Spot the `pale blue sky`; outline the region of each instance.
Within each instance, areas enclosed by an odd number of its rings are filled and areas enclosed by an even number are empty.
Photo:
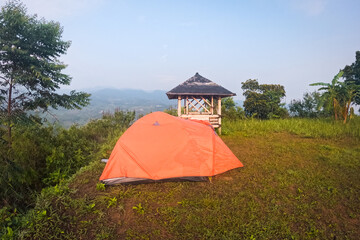
[[[310,83],[322,81],[329,82],[338,71],[346,65],[355,61],[355,51],[360,50],[360,0],[276,0],[232,1],[168,0],[164,1],[136,0],[24,0],[30,13],[35,13],[49,20],[57,20],[64,28],[63,39],[72,41],[72,45],[62,60],[69,65],[66,71],[73,77],[71,87],[76,89],[98,87],[132,88],[148,90],[162,89],[169,90],[193,76],[196,72],[234,92],[243,100],[241,82],[255,78],[261,83],[274,83],[284,85],[287,93],[286,101],[301,98],[304,92],[315,90],[315,87],[309,87]]]

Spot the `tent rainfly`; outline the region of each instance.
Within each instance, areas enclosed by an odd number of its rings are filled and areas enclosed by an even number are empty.
[[[100,180],[106,184],[110,184],[134,182],[151,182],[161,180],[182,180],[199,181],[204,180],[209,176],[213,176],[235,168],[242,167],[241,163],[215,132],[211,125],[203,121],[181,119],[162,112],[155,112],[145,116],[138,120],[119,138],[103,171]]]
[[[169,99],[178,99],[178,104],[177,109],[179,117],[187,119],[191,119],[204,120],[209,121],[214,128],[219,128],[219,132],[221,135],[221,99],[225,97],[234,96],[237,94],[231,92],[223,87],[196,73],[195,75],[181,84],[166,93]],[[217,100],[217,106],[215,110],[215,107],[214,100]],[[181,100],[185,100],[183,106],[181,104]]]

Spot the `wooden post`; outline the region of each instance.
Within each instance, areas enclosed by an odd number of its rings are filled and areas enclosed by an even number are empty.
[[[184,108],[183,114],[187,114],[186,111],[186,107],[185,109],[186,103],[186,98],[184,98],[184,106],[183,104]]]
[[[180,118],[181,115],[181,96],[178,96],[178,108],[177,113]]]
[[[213,96],[211,96],[211,107],[210,105],[211,115],[215,114],[214,113],[214,105]]]
[[[189,106],[188,97],[187,95],[186,97],[186,106],[185,104],[186,109],[186,113],[188,116],[189,112],[189,109],[188,104]]]
[[[219,116],[219,126],[218,131],[220,136],[221,134],[221,97],[219,97],[218,100],[218,108],[217,113]]]

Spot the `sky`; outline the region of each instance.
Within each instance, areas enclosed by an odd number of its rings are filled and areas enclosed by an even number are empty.
[[[243,99],[241,83],[249,79],[257,79],[260,84],[282,84],[287,92],[285,100],[288,104],[292,99],[301,99],[305,92],[314,91],[318,87],[309,87],[310,82],[330,82],[339,70],[355,61],[355,52],[360,50],[360,0],[225,0],[89,0],[22,0],[28,9],[28,13],[59,22],[63,29],[63,39],[73,42],[61,61],[68,65],[66,71],[73,79],[69,88],[76,89],[102,88],[107,87],[123,89],[127,88],[149,90],[170,90],[191,77],[197,72],[201,75],[237,94],[237,99]],[[4,5],[4,0],[0,0],[0,5]]]

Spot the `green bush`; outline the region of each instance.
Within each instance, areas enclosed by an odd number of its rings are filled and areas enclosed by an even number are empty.
[[[222,100],[222,104],[221,109],[222,117],[225,119],[233,121],[241,119],[245,119],[245,113],[243,109],[239,106],[236,106],[236,105],[232,97],[228,97],[223,99]]]
[[[89,164],[96,157],[108,157],[117,140],[121,135],[132,123],[135,119],[135,112],[129,112],[116,110],[113,114],[105,114],[102,119],[90,121],[86,126],[79,126],[75,125],[67,129],[54,125],[45,126],[35,122],[24,125],[18,125],[13,128],[13,137],[11,145],[7,142],[5,129],[0,125],[0,200],[0,209],[5,207],[7,212],[11,212],[18,208],[20,212],[25,212],[34,205],[36,194],[43,188],[49,186],[54,186],[55,192],[59,183],[60,184],[77,172],[80,168]],[[11,236],[19,225],[15,223],[9,227],[8,222],[0,221],[0,232],[5,236]],[[9,218],[11,223],[15,216],[10,214]],[[47,212],[46,216],[53,213],[49,210],[45,209]]]

